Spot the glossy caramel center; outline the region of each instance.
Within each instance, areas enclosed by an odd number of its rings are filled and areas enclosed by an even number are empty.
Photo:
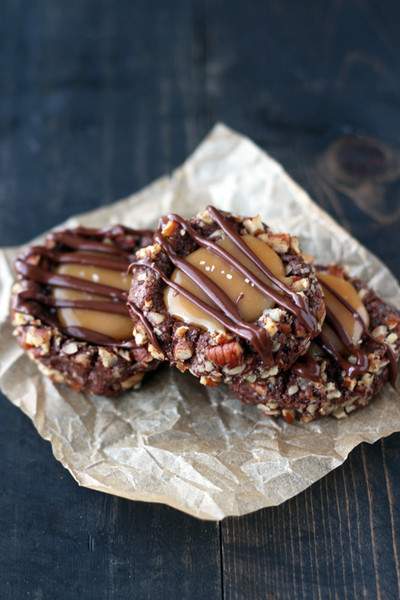
[[[59,308],[57,312],[58,318],[63,327],[82,327],[108,336],[118,341],[129,340],[132,336],[132,322],[130,317],[96,310],[72,308]],[[125,291],[129,290],[131,279],[126,273],[90,265],[72,264],[61,264],[54,271],[59,274],[76,277],[85,280],[109,286]],[[98,301],[113,301],[110,297],[59,287],[54,287],[52,296],[57,299],[67,299],[72,300],[76,299]]]
[[[367,327],[369,324],[369,315],[362,301],[353,285],[349,282],[333,275],[318,272],[318,278],[322,284],[325,297],[325,303],[348,334],[354,346],[358,346],[363,333],[363,328],[360,323],[339,299],[334,296],[324,285],[325,283],[350,305],[353,310],[357,312]],[[343,346],[338,337],[327,324],[324,324],[322,331],[332,342],[339,351],[342,351]]]
[[[237,306],[244,320],[250,322],[257,320],[264,311],[274,306],[275,302],[267,296],[258,291],[250,281],[230,266],[223,260],[204,248],[200,248],[184,259],[195,266],[205,275],[221,288],[225,293]],[[173,316],[181,319],[185,322],[196,325],[212,331],[224,331],[224,327],[189,300],[169,287],[166,287],[164,298],[167,309]],[[283,281],[285,277],[285,268],[279,256],[264,241],[246,234],[242,239],[256,255],[278,279]],[[272,285],[269,279],[233,242],[226,238],[217,243],[268,286]],[[211,306],[214,306],[202,290],[177,268],[171,276],[171,280],[186,289]],[[224,307],[218,307],[221,311]]]

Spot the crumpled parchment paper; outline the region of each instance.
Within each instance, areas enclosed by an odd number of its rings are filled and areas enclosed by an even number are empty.
[[[0,385],[7,397],[31,418],[40,435],[51,443],[54,454],[81,485],[131,499],[164,503],[200,518],[218,520],[231,515],[241,515],[288,500],[341,464],[352,449],[362,441],[373,442],[400,429],[400,400],[388,385],[369,407],[339,421],[331,417],[307,424],[265,417],[256,407],[241,405],[224,386],[211,389],[201,386],[194,377],[164,366],[148,377],[140,390],[127,393],[115,400],[76,392],[66,386],[57,386],[43,376],[15,342],[9,320],[10,289],[14,278],[12,265],[21,248],[7,248],[0,253]],[[321,263],[331,260],[349,264],[352,274],[362,277],[388,302],[399,306],[400,287],[385,266],[311,201],[307,194],[294,183],[279,165],[249,140],[222,125],[217,125],[189,159],[169,177],[163,177],[135,195],[105,208],[70,219],[59,227],[81,225],[93,227],[122,223],[132,227],[156,227],[159,216],[172,211],[189,217],[208,205],[250,216],[259,213],[266,222],[277,230],[298,235],[304,252],[316,255]]]

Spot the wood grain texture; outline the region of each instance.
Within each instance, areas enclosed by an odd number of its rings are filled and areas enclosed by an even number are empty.
[[[154,9],[148,2],[65,1],[0,2],[0,61],[0,237],[2,245],[23,243],[74,213],[90,210],[134,191],[179,164],[206,131],[197,132],[199,113],[195,100],[201,82],[196,69],[192,6],[184,1],[170,2],[168,8],[161,3]],[[0,500],[1,551],[0,562],[0,594],[3,599],[40,598],[144,598],[153,599],[221,597],[220,533],[218,524],[201,522],[164,506],[128,502],[78,487],[66,471],[54,460],[49,445],[39,438],[29,421],[1,397],[0,443],[2,492]]]
[[[372,0],[359,0],[298,3],[294,1],[255,3],[251,5],[233,0],[227,12],[223,1],[206,3],[208,29],[208,86],[214,90],[212,114],[247,134],[282,163],[292,176],[336,219],[384,260],[398,274],[400,255],[398,244],[388,244],[387,239],[395,239],[400,229],[400,180],[398,170],[400,115],[397,107],[400,94],[400,43],[395,24],[400,21],[400,5],[392,0],[381,4]],[[391,175],[382,181],[368,176],[347,187],[332,179],[326,167],[319,168],[321,159],[332,144],[346,136],[355,136],[374,140],[392,155]],[[374,218],[370,211],[380,205],[388,221]],[[363,157],[358,155],[358,162],[363,163]]]
[[[208,5],[213,40],[217,40],[211,60],[220,67],[218,104],[225,120],[247,133],[282,163],[285,167],[335,219],[383,259],[399,277],[400,271],[400,247],[397,240],[400,232],[400,181],[398,169],[400,112],[395,107],[399,97],[400,73],[398,59],[400,44],[393,26],[400,18],[398,5],[391,2],[380,8],[376,2],[333,2],[322,3],[265,3],[253,9],[242,3],[233,2],[224,17],[224,3]],[[296,498],[280,507],[265,510],[241,519],[226,519],[223,524],[224,598],[317,598],[399,598],[398,509],[396,478],[400,465],[396,460],[397,434],[387,440],[356,449],[343,466]]]
[[[2,484],[0,499],[0,587],[2,600],[12,600],[26,598],[43,599],[58,598],[75,600],[79,598],[157,599],[184,598],[221,598],[219,525],[211,522],[203,522],[161,505],[128,501],[79,487],[66,470],[53,457],[49,444],[41,440],[26,417],[2,397],[0,431],[0,476]]]
[[[21,243],[75,213],[89,210],[129,194],[180,164],[205,134],[209,125],[199,125],[202,78],[196,57],[196,38],[193,34],[195,16],[190,3],[180,0],[152,7],[148,2],[71,1],[66,4],[60,1],[7,2],[1,0],[3,17],[0,21],[0,54],[3,58],[0,79],[2,93],[0,117],[0,209],[4,217],[0,225],[2,245]],[[22,223],[19,212],[9,208],[24,199],[24,217]]]
[[[400,275],[400,181],[399,177],[400,125],[400,4],[394,0],[355,0],[243,2],[239,0],[173,0],[169,2],[116,0],[0,0],[0,245],[20,244],[76,213],[93,209],[129,194],[180,164],[218,119],[248,135],[275,157],[318,203]],[[59,598],[244,599],[394,599],[400,597],[400,512],[399,508],[400,434],[356,449],[343,466],[286,504],[218,524],[201,522],[163,506],[130,502],[80,488],[54,459],[48,444],[39,438],[29,421],[2,396],[0,404],[0,596],[6,600]]]
[[[229,519],[224,522],[223,531],[224,562],[228,567],[225,572],[224,587],[226,598],[332,598],[372,598],[395,599],[399,597],[398,558],[398,545],[399,517],[397,503],[399,483],[395,478],[398,471],[398,436],[393,436],[372,446],[363,445],[352,452],[346,463],[302,494],[279,507],[261,511],[240,519]],[[245,588],[248,595],[242,595]]]

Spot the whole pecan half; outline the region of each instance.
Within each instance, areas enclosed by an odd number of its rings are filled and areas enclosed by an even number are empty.
[[[242,364],[243,358],[243,350],[239,342],[235,341],[209,347],[206,351],[206,357],[217,366],[228,366],[229,368],[233,368]]]

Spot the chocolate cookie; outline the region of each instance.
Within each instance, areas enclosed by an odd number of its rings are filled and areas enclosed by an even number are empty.
[[[183,219],[175,214],[162,218],[152,245],[137,252],[138,261],[132,265],[133,276],[128,305],[133,316],[140,319],[134,330],[135,342],[146,347],[155,359],[166,359],[184,372],[187,368],[206,385],[216,385],[222,381],[230,381],[235,375],[252,372],[257,377],[267,378],[278,369],[287,369],[296,359],[307,351],[311,341],[320,331],[325,312],[322,289],[312,267],[299,250],[297,239],[287,234],[275,233],[257,217],[245,218],[223,212],[209,206],[205,212],[192,219]]]
[[[18,281],[14,287],[11,301],[12,319],[15,326],[14,334],[20,344],[38,365],[39,369],[57,383],[68,383],[77,391],[86,391],[102,395],[116,395],[140,384],[145,372],[155,369],[158,362],[151,357],[145,348],[137,346],[132,335],[133,324],[126,306],[127,292],[131,282],[126,270],[135,258],[134,251],[152,240],[152,231],[138,231],[118,225],[97,230],[82,228],[54,232],[47,236],[44,245],[31,247],[18,258],[15,264]]]
[[[336,266],[318,268],[318,274],[326,295],[326,319],[321,333],[312,343],[307,355],[300,359],[287,372],[280,372],[266,380],[252,374],[242,377],[235,377],[228,384],[234,395],[245,403],[256,404],[265,414],[275,416],[282,414],[291,423],[297,414],[304,423],[330,414],[339,418],[344,417],[351,412],[368,404],[389,379],[394,387],[397,374],[397,363],[400,353],[400,312],[385,303],[359,279],[349,277],[343,268]]]

